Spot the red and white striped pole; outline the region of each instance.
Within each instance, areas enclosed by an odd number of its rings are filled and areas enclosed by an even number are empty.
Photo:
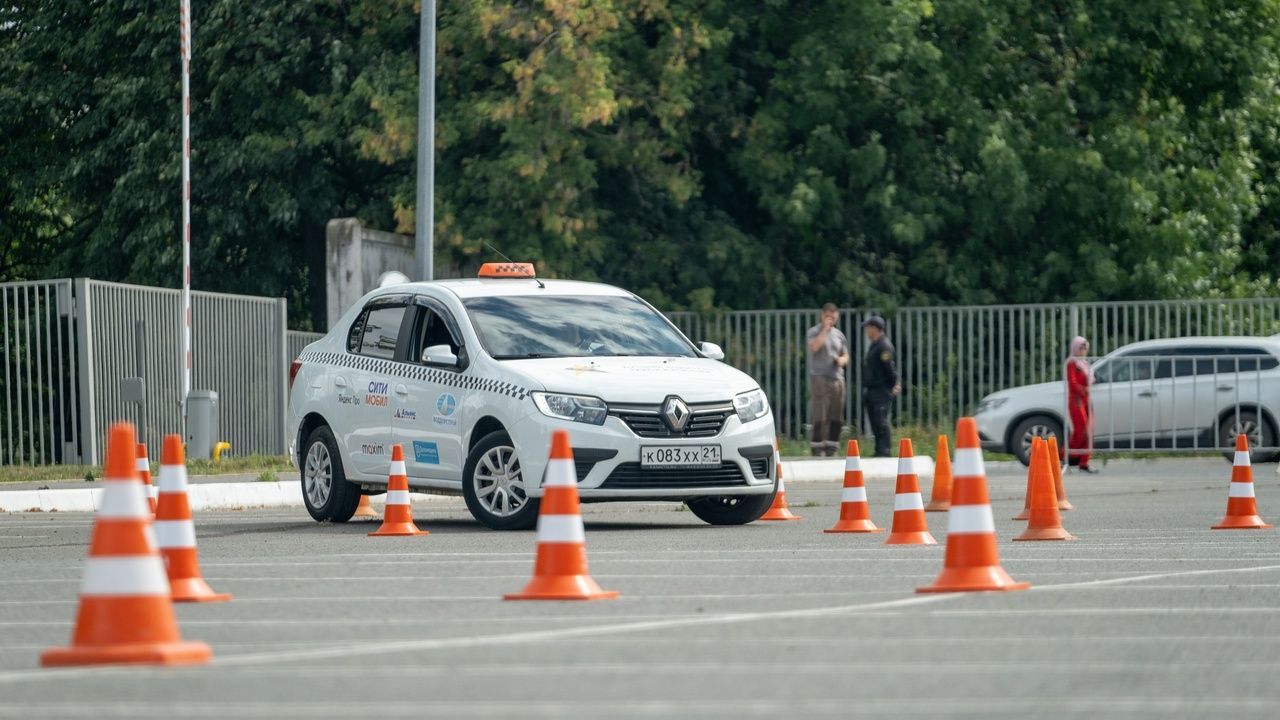
[[[180,0],[180,20],[182,67],[182,223],[183,273],[182,296],[182,390],[181,398],[184,432],[187,413],[187,398],[191,389],[192,355],[191,267],[191,252],[190,248],[191,232],[190,204],[191,194],[190,169],[190,79],[191,39],[191,15],[190,0]]]

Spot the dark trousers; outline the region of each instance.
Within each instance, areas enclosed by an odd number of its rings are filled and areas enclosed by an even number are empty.
[[[833,456],[838,454],[839,442],[843,418],[845,398],[845,385],[843,379],[823,376],[810,376],[810,417],[812,425],[811,442],[811,454],[815,456]]]
[[[863,397],[863,402],[875,439],[875,457],[888,457],[892,456],[891,447],[890,409],[892,397],[888,389],[878,388],[864,388]]]

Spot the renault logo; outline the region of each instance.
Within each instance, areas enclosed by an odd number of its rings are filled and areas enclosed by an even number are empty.
[[[666,422],[671,429],[676,432],[682,432],[687,424],[690,416],[690,410],[686,403],[678,397],[673,396],[666,399],[663,405],[662,414]]]

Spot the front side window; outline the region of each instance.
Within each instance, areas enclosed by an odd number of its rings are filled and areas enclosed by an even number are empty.
[[[505,296],[472,298],[463,302],[483,346],[492,357],[501,360],[545,357],[644,356],[694,357],[695,353],[686,339],[649,306],[634,297],[624,296]]]
[[[400,329],[406,308],[402,305],[370,307],[362,313],[353,326],[348,337],[348,351],[361,355],[389,360],[394,358]]]

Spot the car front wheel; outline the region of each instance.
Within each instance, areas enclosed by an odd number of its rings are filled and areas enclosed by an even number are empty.
[[[774,498],[773,494],[766,495],[747,495],[706,497],[688,501],[686,505],[694,515],[711,525],[744,525],[759,519],[770,507]]]
[[[1032,442],[1035,437],[1040,437],[1046,440],[1050,437],[1056,437],[1060,448],[1066,448],[1062,425],[1057,419],[1046,415],[1036,415],[1024,419],[1019,422],[1010,436],[1011,451],[1025,467],[1030,465],[1030,450]]]
[[[359,487],[346,480],[341,458],[337,448],[337,443],[329,427],[321,426],[311,432],[306,442],[300,470],[304,503],[309,514],[317,521],[346,522],[353,516],[361,494]]]
[[[493,529],[504,530],[520,530],[535,527],[540,503],[527,495],[527,487],[533,487],[537,479],[525,477],[518,453],[508,434],[500,430],[486,435],[476,444],[468,455],[463,474],[463,494],[467,507],[476,520]]]

